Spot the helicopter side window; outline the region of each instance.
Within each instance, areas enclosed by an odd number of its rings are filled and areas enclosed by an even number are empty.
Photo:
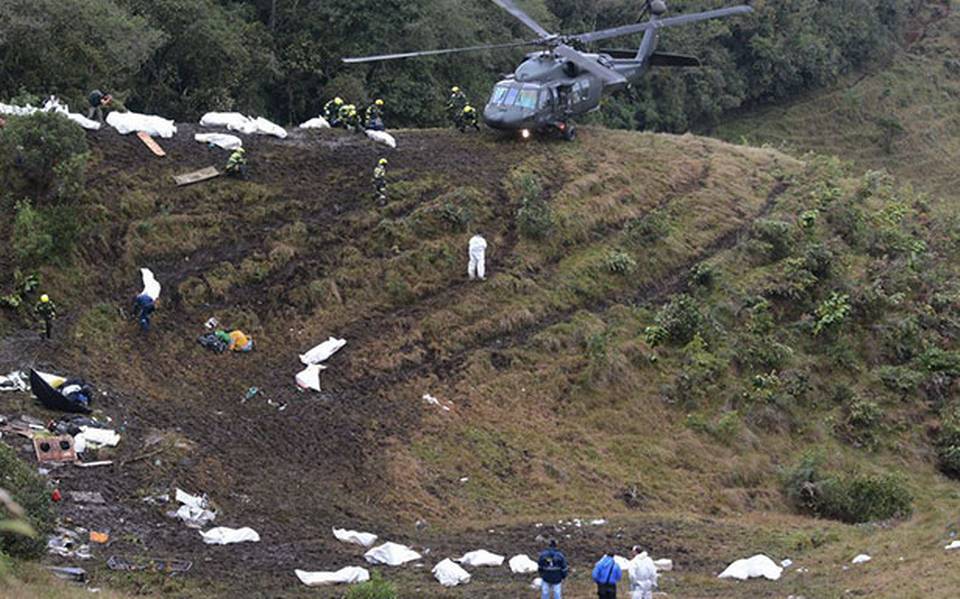
[[[526,88],[520,92],[517,104],[520,108],[534,110],[537,106],[539,91],[535,88]]]
[[[507,92],[504,99],[503,104],[507,106],[512,106],[515,102],[518,95],[519,95],[520,89],[516,87],[510,87]]]

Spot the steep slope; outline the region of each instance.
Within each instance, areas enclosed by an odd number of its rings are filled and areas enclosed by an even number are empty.
[[[171,175],[222,161],[224,156],[192,141],[192,127],[184,125],[162,161],[149,156],[138,140],[106,132],[90,135],[94,156],[87,183],[96,195],[84,248],[70,267],[43,269],[44,287],[64,310],[55,343],[37,342],[7,314],[0,367],[33,365],[87,376],[106,393],[99,409],[126,425],[117,468],[58,471],[63,489],[102,489],[111,504],[100,510],[62,509],[80,525],[113,531],[109,554],[164,555],[194,560],[195,570],[184,581],[120,577],[96,566],[99,579],[198,597],[248,592],[289,596],[300,591],[293,568],[327,569],[360,562],[358,552],[333,543],[329,527],[348,525],[433,549],[430,560],[480,547],[507,553],[537,551],[545,535],[560,535],[574,562],[573,596],[585,596],[590,586],[587,566],[605,546],[642,543],[679,563],[663,586],[678,596],[742,596],[736,586],[712,578],[726,563],[751,551],[805,559],[812,573],[751,587],[751,597],[854,587],[875,596],[894,596],[901,564],[887,564],[888,576],[842,575],[836,562],[863,543],[911,552],[911,565],[939,567],[940,513],[956,508],[956,499],[935,500],[950,485],[935,474],[935,453],[924,424],[934,418],[919,389],[890,390],[877,369],[897,367],[928,377],[918,360],[925,350],[951,343],[953,223],[928,212],[923,200],[884,177],[858,177],[835,160],[797,160],[783,154],[705,139],[585,129],[578,144],[515,141],[434,131],[402,131],[390,156],[392,184],[387,207],[373,203],[369,175],[383,148],[341,132],[297,133],[287,140],[249,139],[252,177],[174,188]],[[865,529],[794,516],[780,491],[778,467],[793,465],[805,448],[827,448],[832,468],[908,472],[919,515],[897,530]],[[219,525],[256,527],[264,541],[218,550],[141,499],[174,487],[209,493],[222,512]],[[468,590],[442,593],[424,570],[387,571],[407,596],[519,596],[529,581],[482,571]],[[301,394],[292,384],[299,354],[331,334],[349,342],[330,362],[320,395]],[[151,266],[167,290],[150,334],[142,337],[123,315],[138,287],[137,266]],[[253,355],[215,355],[194,341],[211,315],[256,337]],[[466,242],[478,230],[490,241],[487,282],[466,282]],[[853,397],[882,404],[886,416],[866,433],[846,429]],[[898,321],[925,313],[906,360],[893,351]],[[848,296],[850,313],[824,325],[820,309],[834,293]],[[603,527],[537,525],[572,517],[612,519]],[[937,596],[957,581],[946,575],[925,596]],[[428,392],[452,407],[447,412],[420,399]],[[42,413],[23,396],[10,409]],[[241,402],[250,386],[261,392]]]

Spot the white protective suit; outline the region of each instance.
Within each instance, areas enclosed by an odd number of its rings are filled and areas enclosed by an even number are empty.
[[[630,599],[652,599],[654,590],[657,586],[658,573],[653,561],[645,552],[636,556],[630,563],[629,573],[630,583]]]
[[[485,251],[487,247],[487,242],[481,235],[477,234],[470,239],[469,244],[469,256],[468,275],[471,280],[479,278],[481,280],[485,279]]]

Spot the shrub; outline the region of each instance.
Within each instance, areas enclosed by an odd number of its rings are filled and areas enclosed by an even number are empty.
[[[0,551],[14,557],[29,558],[38,557],[43,554],[46,544],[45,536],[54,528],[54,515],[51,509],[49,497],[45,483],[34,470],[18,459],[14,451],[5,444],[0,444],[0,487],[7,489],[12,497],[25,511],[25,520],[37,533],[37,537],[32,538],[8,532],[0,532]]]
[[[655,318],[655,326],[646,328],[645,335],[647,342],[654,346],[666,341],[679,345],[685,345],[692,340],[704,322],[704,318],[696,301],[688,295],[680,294],[673,297],[668,304],[662,307]]]
[[[791,252],[794,243],[792,226],[788,222],[766,219],[759,219],[753,224],[752,233],[754,238],[761,241],[768,257],[774,261],[787,257]]]
[[[708,288],[712,287],[716,279],[717,273],[713,266],[705,262],[701,262],[694,266],[690,272],[690,281],[695,285],[702,287]]]
[[[936,443],[938,456],[938,466],[943,473],[953,478],[960,478],[960,420],[955,413],[944,420],[938,434]]]
[[[26,265],[38,265],[48,262],[53,257],[54,243],[53,237],[50,233],[47,222],[42,213],[34,208],[28,200],[22,200],[16,204],[16,214],[14,219],[13,248],[19,262]]]
[[[82,128],[58,113],[39,112],[29,116],[11,119],[0,137],[0,150],[6,167],[16,166],[15,170],[31,183],[46,188],[56,179],[56,168],[73,173],[82,168],[87,150],[86,135]]]
[[[808,270],[806,261],[802,258],[790,258],[783,261],[782,266],[767,285],[764,292],[769,296],[798,300],[808,299],[813,289],[819,282],[818,278]]]
[[[823,331],[835,330],[841,325],[850,313],[851,309],[848,295],[833,292],[830,297],[822,302],[816,309],[816,322],[813,328],[813,333],[815,336],[820,335]]]
[[[919,358],[919,362],[923,369],[929,372],[943,375],[954,378],[960,377],[960,352],[943,350],[939,348],[933,347],[924,352]]]
[[[844,406],[844,417],[839,432],[849,440],[856,443],[871,446],[875,446],[883,414],[879,406],[874,402],[855,397]]]
[[[653,243],[664,237],[668,234],[670,229],[669,220],[665,212],[661,210],[654,210],[647,215],[641,218],[634,219],[628,222],[626,227],[627,239],[632,244],[641,246]]]
[[[345,595],[343,599],[396,599],[398,595],[395,585],[392,583],[384,580],[378,572],[374,572],[369,581],[352,586]]]
[[[636,261],[627,253],[621,250],[612,250],[607,253],[603,260],[604,267],[610,272],[614,274],[626,275],[634,271],[637,265]]]
[[[819,517],[838,520],[849,523],[857,523],[909,516],[912,512],[912,497],[901,476],[888,474],[880,475],[852,474],[847,476],[823,472],[822,457],[815,454],[807,454],[794,466],[786,470],[782,476],[784,492],[788,499],[799,511]]]
[[[892,391],[897,392],[904,396],[914,393],[925,378],[923,374],[908,367],[900,366],[883,366],[877,370],[878,376],[885,386]]]

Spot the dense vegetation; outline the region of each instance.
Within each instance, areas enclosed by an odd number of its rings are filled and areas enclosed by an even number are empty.
[[[296,122],[317,114],[325,99],[339,94],[359,103],[385,96],[389,121],[397,125],[427,125],[442,122],[442,99],[450,83],[464,86],[477,104],[499,74],[512,70],[522,53],[498,51],[450,58],[431,58],[370,66],[344,66],[340,57],[414,49],[481,44],[529,37],[529,33],[491,3],[462,0],[367,1],[215,0],[10,0],[0,5],[0,98],[10,98],[24,91],[58,94],[79,106],[94,87],[112,90],[132,109],[187,120],[213,109],[234,109],[271,116],[281,122]],[[891,50],[914,0],[847,0],[826,3],[815,0],[759,1],[755,15],[664,32],[662,49],[699,54],[707,66],[697,70],[659,71],[631,92],[610,101],[601,119],[610,126],[680,131],[746,103],[784,98],[802,89],[823,85]],[[571,33],[636,21],[643,3],[632,0],[597,1],[529,0],[520,4],[549,28]],[[717,0],[696,0],[672,5],[677,13],[731,4]],[[638,42],[630,38],[614,41],[621,48]]]

